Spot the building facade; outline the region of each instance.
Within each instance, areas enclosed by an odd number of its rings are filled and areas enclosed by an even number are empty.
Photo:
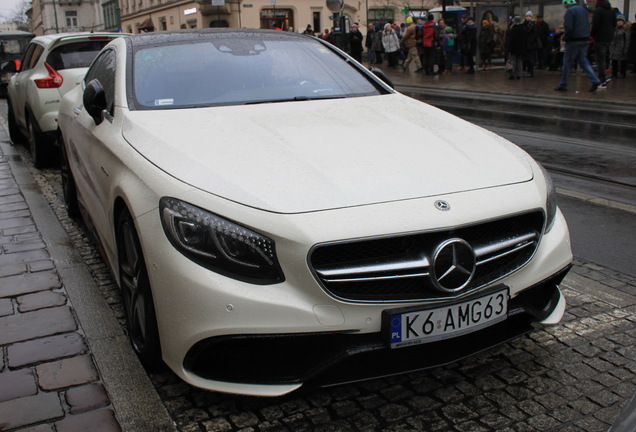
[[[131,33],[197,28],[217,27],[281,29],[302,32],[310,25],[316,33],[323,33],[325,29],[340,28],[346,32],[352,22],[359,22],[363,31],[369,24],[382,25],[387,22],[405,22],[406,12],[416,17],[423,17],[429,9],[438,8],[442,0],[339,0],[343,6],[341,12],[342,20],[334,21],[334,15],[327,6],[327,0],[34,0],[29,14],[31,31],[37,35],[73,31],[121,31]],[[561,24],[564,11],[560,0],[473,0],[460,3],[480,22],[482,16],[495,15],[503,24],[512,13],[523,15],[528,10],[545,15],[546,19],[552,28]],[[630,18],[636,13],[636,0],[611,0],[612,5]],[[588,0],[589,6],[594,6],[596,0]],[[454,0],[446,0],[446,5],[450,7]]]
[[[102,12],[102,6],[99,0],[33,0],[31,9],[28,11],[30,27],[30,31],[37,35],[83,31],[99,31],[104,30]]]

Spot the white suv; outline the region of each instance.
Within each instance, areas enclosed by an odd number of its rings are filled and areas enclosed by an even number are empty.
[[[14,143],[28,143],[34,164],[38,168],[57,162],[55,142],[56,141],[58,108],[63,95],[80,83],[92,61],[105,45],[113,39],[128,35],[123,33],[103,33],[72,33],[54,34],[36,37],[31,42],[26,51],[19,71],[10,79],[8,87],[8,118],[10,137]]]

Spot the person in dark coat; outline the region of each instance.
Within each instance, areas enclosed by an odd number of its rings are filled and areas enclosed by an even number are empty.
[[[359,62],[363,61],[362,60],[363,44],[363,36],[359,29],[357,24],[353,24],[350,32],[348,35],[348,43],[350,51],[351,56]]]
[[[468,70],[467,71],[468,74],[475,74],[474,63],[474,58],[476,54],[477,48],[477,32],[474,19],[473,17],[468,17],[466,24],[461,34],[461,46],[462,52],[466,57]]]
[[[601,87],[605,87],[610,79],[606,79],[606,75],[609,46],[614,37],[614,30],[616,26],[616,16],[612,9],[609,0],[599,0],[593,13],[591,31],[591,35],[594,39],[594,47],[596,56],[597,70],[597,75],[602,82]]]
[[[520,79],[521,77],[523,66],[523,62],[526,56],[527,48],[527,33],[520,16],[515,16],[513,20],[513,24],[509,31],[506,39],[507,45],[507,49],[512,65],[512,72],[509,79]]]
[[[464,70],[467,63],[466,60],[466,56],[462,49],[462,35],[466,26],[468,16],[465,14],[463,14],[457,27],[456,38],[456,46],[459,50],[460,54],[460,64],[457,70],[460,71]]]
[[[527,41],[525,67],[527,72],[526,77],[534,77],[534,70],[537,60],[537,56],[540,46],[540,42],[537,28],[534,21],[532,11],[526,12],[524,25],[527,33]]]
[[[479,50],[481,59],[481,70],[490,70],[491,66],[492,59],[492,55],[494,50],[495,38],[495,33],[493,28],[489,20],[483,20],[481,30],[478,37]]]
[[[538,69],[543,69],[547,67],[548,63],[549,42],[550,30],[549,24],[545,22],[542,15],[537,15],[536,25],[537,29],[538,36],[540,43],[541,47],[538,51]]]

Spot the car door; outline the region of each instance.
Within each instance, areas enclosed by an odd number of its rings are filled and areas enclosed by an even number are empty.
[[[94,61],[85,78],[86,84],[95,79],[99,80],[105,90],[108,109],[104,121],[97,125],[82,104],[73,108],[73,119],[71,125],[68,129],[70,136],[64,136],[69,145],[69,157],[71,165],[76,167],[73,171],[81,202],[86,207],[95,228],[102,241],[109,239],[112,203],[111,195],[112,183],[112,174],[121,166],[121,162],[113,150],[112,142],[121,138],[120,128],[121,120],[114,117],[115,80],[117,63],[116,53],[115,49],[106,49]]]
[[[44,47],[37,43],[32,42],[27,49],[19,72],[11,78],[11,86],[10,97],[14,112],[15,120],[21,128],[26,128],[26,117],[25,112],[26,97],[31,81],[33,71],[44,51]]]

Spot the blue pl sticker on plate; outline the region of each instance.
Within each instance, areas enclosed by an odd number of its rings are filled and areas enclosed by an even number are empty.
[[[393,343],[402,342],[402,337],[401,333],[402,331],[402,324],[401,315],[395,315],[390,318],[390,342]]]

